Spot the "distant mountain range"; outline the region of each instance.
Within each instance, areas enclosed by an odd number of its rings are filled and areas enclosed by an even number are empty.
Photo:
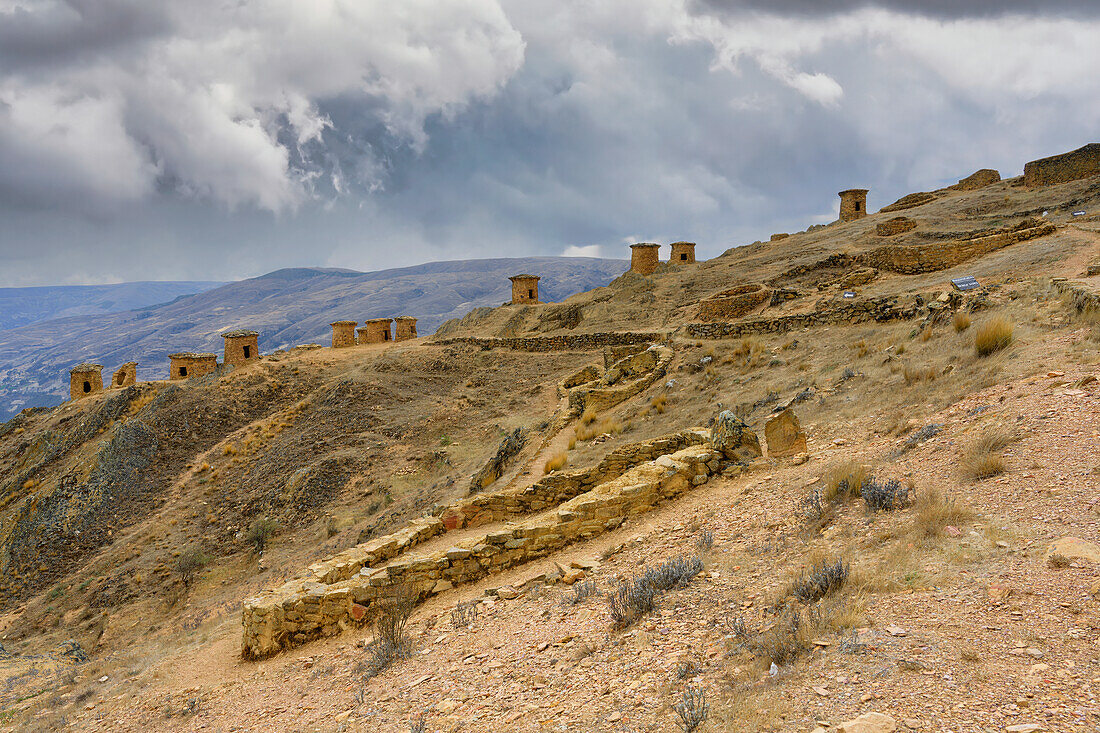
[[[549,303],[608,283],[627,269],[626,261],[591,258],[544,257],[436,262],[417,266],[366,273],[340,269],[300,268],[279,270],[266,275],[188,294],[160,304],[146,304],[119,313],[82,313],[0,330],[0,421],[6,420],[23,408],[56,404],[68,397],[68,368],[87,360],[103,364],[105,377],[124,362],[137,361],[140,380],[165,379],[168,371],[168,354],[180,351],[222,352],[221,332],[239,327],[260,331],[260,349],[264,353],[302,343],[329,344],[332,320],[410,315],[417,317],[420,334],[431,334],[443,321],[461,316],[476,307],[497,306],[511,299],[510,275],[526,272],[540,275],[540,298]],[[80,307],[81,293],[53,299],[67,308]],[[36,307],[15,301],[12,306],[30,315]],[[105,290],[97,303],[121,302]],[[171,283],[133,283],[132,293],[141,292],[141,287]]]
[[[178,297],[210,290],[226,284],[223,282],[187,281],[150,281],[106,285],[0,288],[0,331],[49,320],[78,316],[96,315],[130,310],[170,301]]]

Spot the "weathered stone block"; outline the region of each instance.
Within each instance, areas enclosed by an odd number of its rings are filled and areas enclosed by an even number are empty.
[[[751,428],[730,411],[722,411],[717,418],[711,432],[710,443],[728,459],[740,462],[748,462],[762,455],[759,439]]]
[[[765,425],[765,436],[769,457],[787,457],[807,452],[807,445],[806,434],[801,428],[800,423],[792,410],[786,409],[768,420]]]

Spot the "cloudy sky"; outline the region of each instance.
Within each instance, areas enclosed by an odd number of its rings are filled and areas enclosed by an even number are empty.
[[[873,208],[912,191],[939,187],[985,166],[1016,176],[1026,161],[1100,140],[1100,4],[1092,0],[834,0],[63,0],[0,0],[0,286],[108,282],[144,279],[235,279],[287,266],[314,265],[371,270],[441,259],[567,253],[625,257],[629,241],[697,240],[701,256],[834,218],[839,189],[867,186]]]

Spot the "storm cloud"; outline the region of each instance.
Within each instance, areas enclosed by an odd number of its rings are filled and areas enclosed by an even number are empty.
[[[954,180],[984,166],[1014,175],[1026,160],[1094,141],[1100,106],[1096,13],[1085,3],[721,2],[717,0],[596,0],[587,4],[544,0],[336,0],[305,4],[293,0],[156,2],[129,0],[0,0],[0,286],[151,279],[224,279],[254,275],[282,266],[315,265],[375,269],[436,259],[565,253],[622,256],[631,240],[698,240],[701,256],[834,217],[838,189],[871,187],[871,206]]]

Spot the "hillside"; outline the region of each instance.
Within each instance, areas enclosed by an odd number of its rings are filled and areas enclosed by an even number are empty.
[[[915,194],[889,210],[741,247],[702,263],[661,265],[648,276],[618,268],[578,293],[544,291],[542,305],[447,306],[484,271],[417,272],[440,329],[417,340],[340,349],[289,347],[248,366],[181,382],[150,381],[16,416],[0,431],[0,730],[651,731],[1081,731],[1100,726],[1100,464],[1100,176],[1051,185],[1008,179]],[[232,285],[249,293],[230,315],[218,315],[218,289],[152,311],[156,323],[189,324],[170,341],[235,326],[259,327],[265,345],[328,341],[316,304],[356,319],[391,313],[332,299],[351,282],[381,298],[397,292],[394,277],[313,270],[283,272]],[[501,303],[508,280],[494,275],[484,283]],[[559,259],[521,266],[545,277]],[[977,288],[957,291],[951,279],[975,276]]]
[[[87,360],[102,364],[108,372],[129,361],[137,361],[139,379],[160,379],[167,375],[168,354],[183,351],[222,351],[221,332],[238,327],[259,330],[261,351],[268,352],[303,343],[330,343],[330,321],[401,315],[416,316],[422,333],[430,333],[442,322],[480,306],[498,305],[510,298],[509,276],[532,269],[542,273],[542,299],[551,301],[607,283],[624,269],[623,261],[585,258],[523,258],[429,263],[419,266],[365,273],[346,270],[304,268],[284,270],[218,287],[195,295],[119,313],[62,318],[0,332],[0,421],[29,406],[54,405],[67,395],[68,368]]]

